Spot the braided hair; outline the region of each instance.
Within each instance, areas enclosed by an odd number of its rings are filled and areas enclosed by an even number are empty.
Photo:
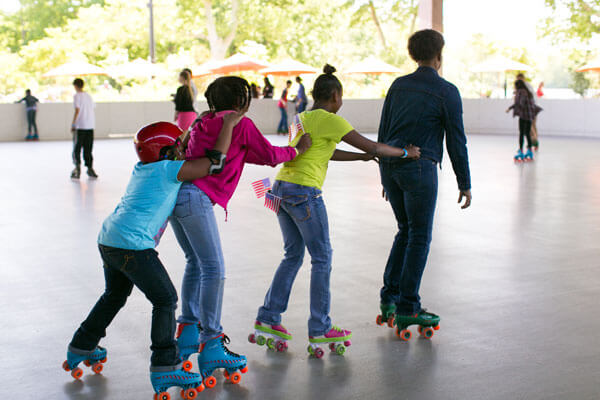
[[[240,110],[249,108],[252,96],[251,87],[245,79],[235,76],[224,76],[217,79],[210,84],[204,94],[207,100],[209,108],[211,112],[218,112],[226,110]]]
[[[342,85],[338,78],[333,74],[336,72],[336,68],[328,64],[326,64],[323,69],[323,73],[315,80],[312,92],[312,95],[315,101],[327,101],[331,99],[334,93],[340,93],[342,90]]]

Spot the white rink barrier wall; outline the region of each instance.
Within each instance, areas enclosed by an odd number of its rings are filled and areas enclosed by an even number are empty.
[[[560,100],[542,100],[537,101],[544,110],[539,116],[538,127],[541,135],[548,136],[600,137],[600,99]],[[174,111],[172,102],[130,102],[96,103],[96,121],[95,138],[131,136],[141,127],[149,123],[163,120],[172,122]],[[510,104],[510,100],[500,99],[463,99],[465,129],[468,134],[483,134],[516,135],[518,130],[517,119],[504,112]],[[43,103],[38,106],[37,121],[41,140],[66,140],[71,138],[70,125],[73,114],[73,105],[69,103]],[[347,99],[339,114],[348,119],[359,132],[368,133],[377,133],[383,99]],[[25,137],[27,128],[24,104],[0,104],[0,141],[20,141]],[[264,99],[254,99],[248,114],[264,134],[275,134],[280,115],[276,100]],[[195,109],[202,111],[207,109],[206,103],[200,101]],[[294,113],[294,106],[290,103],[288,108],[289,122]]]

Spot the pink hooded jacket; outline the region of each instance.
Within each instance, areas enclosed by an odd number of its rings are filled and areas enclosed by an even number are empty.
[[[193,181],[193,184],[203,191],[212,201],[227,210],[227,205],[237,186],[245,163],[249,163],[261,165],[268,165],[274,167],[279,164],[294,159],[297,153],[294,147],[284,147],[272,146],[249,118],[244,117],[233,130],[231,145],[227,155],[225,168],[220,174],[209,176]],[[223,115],[232,111],[223,111],[205,115],[192,129],[186,153],[186,159],[194,159],[204,156],[207,149],[213,149],[223,124]]]

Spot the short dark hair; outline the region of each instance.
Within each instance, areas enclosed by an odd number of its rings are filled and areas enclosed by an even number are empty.
[[[302,80],[300,76],[296,76],[295,80],[297,80],[295,81],[299,83],[303,81]]]
[[[334,93],[340,93],[342,90],[342,85],[338,78],[333,74],[336,72],[336,68],[328,64],[326,64],[323,69],[323,74],[320,75],[315,81],[312,92],[312,95],[315,101],[329,101],[332,97]]]
[[[191,69],[186,67],[186,68],[183,69],[183,71],[187,72],[191,75],[192,75],[192,71]]]
[[[287,84],[292,84],[292,81],[291,80],[287,80],[286,83]]]
[[[30,89],[26,89],[25,93],[26,91],[26,94],[31,94],[31,90]]]
[[[521,72],[519,72],[516,76],[517,79],[525,79],[525,75]]]
[[[243,109],[250,106],[252,95],[251,87],[245,79],[235,76],[224,76],[217,79],[210,84],[204,94],[207,100],[209,108],[211,112],[216,112],[235,109]]]
[[[432,60],[440,56],[445,43],[444,39],[442,34],[432,29],[424,29],[416,32],[410,36],[408,43],[408,50],[411,57],[415,62],[424,62]]]
[[[84,82],[81,78],[77,78],[73,80],[73,85],[78,88],[81,89],[84,87]]]

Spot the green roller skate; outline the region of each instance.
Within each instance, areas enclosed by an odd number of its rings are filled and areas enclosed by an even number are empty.
[[[395,324],[394,320],[396,308],[395,304],[381,304],[380,306],[381,310],[381,314],[376,316],[376,324],[381,326],[387,324],[389,328],[393,328]]]
[[[434,331],[439,330],[440,317],[435,314],[427,312],[424,308],[416,314],[412,315],[396,315],[395,323],[396,325],[396,335],[404,341],[409,341],[412,335],[407,328],[412,325],[418,325],[418,331],[420,335],[426,339],[431,339],[434,334]]]

